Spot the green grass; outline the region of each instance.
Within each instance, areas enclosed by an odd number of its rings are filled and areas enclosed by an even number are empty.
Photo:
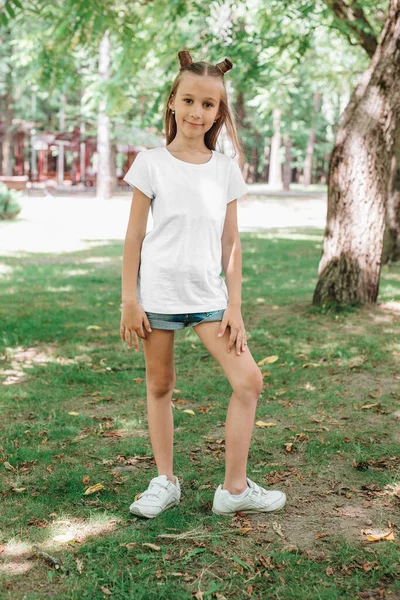
[[[323,231],[312,229],[241,233],[243,257],[242,312],[251,352],[257,363],[269,355],[279,355],[278,362],[260,365],[265,385],[258,404],[256,419],[275,423],[275,427],[254,427],[247,474],[262,486],[285,490],[289,502],[282,513],[221,518],[211,512],[214,490],[224,479],[224,423],[232,389],[221,368],[202,345],[193,328],[175,333],[176,388],[173,395],[175,432],[174,470],[183,486],[181,504],[152,520],[133,518],[127,508],[157,473],[147,428],[144,354],[128,350],[119,339],[122,244],[112,243],[74,254],[4,257],[0,289],[0,386],[0,483],[1,505],[0,538],[0,595],[8,600],[109,598],[144,600],[201,598],[270,600],[393,598],[400,594],[399,549],[400,502],[387,486],[400,483],[399,423],[392,414],[400,408],[400,347],[399,334],[400,264],[383,267],[378,306],[312,308],[311,299],[316,283]],[[394,541],[367,542],[363,529],[394,531]],[[60,568],[48,565],[33,545],[60,561]],[[101,483],[105,488],[93,495],[83,495],[87,486]],[[181,408],[192,408],[194,416],[184,413]]]

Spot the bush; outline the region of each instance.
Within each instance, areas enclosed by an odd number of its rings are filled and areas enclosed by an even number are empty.
[[[4,219],[11,218],[17,215],[22,209],[21,205],[19,204],[18,200],[24,193],[20,191],[14,190],[8,188],[4,182],[0,182],[0,219]]]

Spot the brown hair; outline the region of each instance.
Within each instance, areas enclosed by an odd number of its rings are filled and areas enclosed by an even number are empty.
[[[204,61],[193,62],[190,54],[187,50],[178,51],[178,55],[181,67],[179,72],[172,84],[168,97],[164,113],[164,127],[167,146],[176,137],[177,129],[175,118],[169,105],[170,100],[175,96],[180,82],[184,76],[185,71],[201,76],[209,76],[221,80],[221,96],[219,108],[220,116],[209,130],[205,134],[204,139],[206,146],[211,150],[215,150],[217,139],[223,125],[225,124],[227,134],[239,156],[239,163],[242,168],[245,158],[243,149],[238,137],[234,116],[228,104],[228,99],[224,81],[224,74],[233,67],[232,62],[227,58],[215,65]]]

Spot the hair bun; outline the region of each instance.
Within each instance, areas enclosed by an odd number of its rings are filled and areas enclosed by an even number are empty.
[[[193,61],[190,54],[188,50],[183,50],[178,52],[179,62],[180,60],[181,69],[185,68],[189,66],[193,63]]]
[[[231,61],[227,58],[225,58],[224,61],[217,63],[215,66],[224,74],[228,71],[232,69],[233,65]]]

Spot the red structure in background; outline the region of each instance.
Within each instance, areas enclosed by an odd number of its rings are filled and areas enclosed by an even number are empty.
[[[77,125],[72,132],[35,131],[33,122],[25,121],[19,121],[13,129],[11,146],[13,170],[12,176],[28,176],[29,182],[52,182],[52,186],[75,185],[94,187],[96,183],[97,138],[86,133],[82,135]],[[129,187],[122,179],[138,152],[146,147],[116,143],[116,153],[124,154],[125,158],[123,166],[117,174],[117,185]],[[1,151],[5,138],[5,129],[4,125],[0,120],[0,174],[3,175],[3,159],[1,155]]]

